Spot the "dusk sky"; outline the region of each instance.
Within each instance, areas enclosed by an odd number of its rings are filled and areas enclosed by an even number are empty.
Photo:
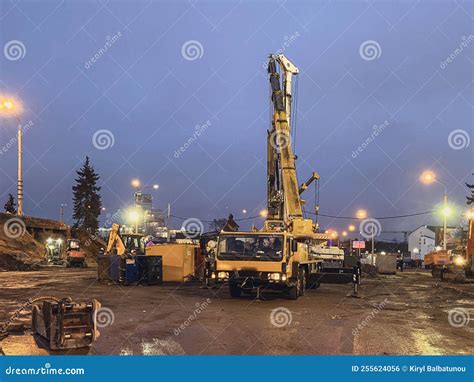
[[[422,185],[418,178],[423,169],[432,169],[447,186],[450,201],[459,206],[457,216],[449,222],[455,225],[466,206],[466,181],[473,183],[473,118],[474,2],[464,1],[271,1],[267,2],[221,1],[0,1],[0,93],[22,99],[22,124],[32,123],[24,134],[24,214],[58,219],[60,203],[66,203],[66,221],[72,222],[72,186],[75,173],[87,154],[101,178],[103,204],[109,213],[131,204],[133,191],[129,181],[136,176],[146,184],[158,183],[161,188],[153,193],[158,208],[171,203],[172,214],[208,220],[233,214],[240,219],[244,208],[250,217],[266,206],[266,130],[269,126],[269,84],[265,67],[268,54],[282,52],[299,67],[296,148],[299,182],[304,182],[314,169],[321,174],[321,214],[353,216],[358,208],[365,208],[370,216],[379,217],[429,211],[442,201],[443,188],[440,184]],[[2,207],[9,192],[16,195],[16,146],[9,144],[17,132],[14,119],[1,118],[0,123],[0,199]],[[440,224],[440,217],[429,215],[409,219],[383,220],[382,230],[411,230],[422,224]],[[344,229],[349,221],[322,218],[321,226]],[[306,191],[307,210],[313,210],[314,190]],[[189,147],[179,149],[191,139]]]

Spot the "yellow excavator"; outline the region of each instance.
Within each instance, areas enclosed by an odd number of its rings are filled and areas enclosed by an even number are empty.
[[[113,223],[111,228],[108,239],[107,246],[105,250],[105,254],[113,254],[121,256],[128,252],[135,254],[134,253],[138,252],[144,254],[144,236],[140,234],[120,234],[120,224]]]
[[[272,117],[271,126],[267,133],[267,206],[268,214],[261,231],[237,232],[222,231],[219,235],[214,271],[210,278],[218,282],[228,282],[231,296],[238,297],[244,292],[257,291],[258,298],[262,289],[275,289],[285,291],[291,299],[296,299],[304,294],[307,287],[319,286],[327,273],[348,275],[344,278],[354,282],[355,290],[359,282],[359,272],[353,269],[324,270],[322,260],[311,251],[314,246],[328,241],[330,237],[326,234],[317,232],[317,227],[312,220],[303,216],[303,202],[301,195],[320,175],[315,171],[303,185],[298,184],[295,162],[295,156],[292,149],[290,129],[292,98],[292,77],[300,72],[288,58],[281,54],[269,56],[268,69],[271,91]]]

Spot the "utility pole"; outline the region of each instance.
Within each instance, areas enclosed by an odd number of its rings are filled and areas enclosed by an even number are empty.
[[[447,248],[447,208],[448,210],[447,203],[447,189],[445,185],[444,202],[444,209],[443,213],[444,217],[443,224],[443,248],[446,252]]]
[[[18,169],[17,186],[17,190],[18,216],[23,216],[23,191],[22,168],[22,127],[19,119],[18,128],[18,138],[17,136],[18,144]]]
[[[168,203],[167,210],[167,217],[165,225],[166,225],[167,231],[166,229],[167,235],[167,242],[170,242],[171,237],[170,230],[170,226],[171,208],[170,203]]]
[[[372,246],[371,247],[372,265],[376,266],[375,265],[374,250],[374,238],[375,228],[373,224],[371,226],[371,242]]]

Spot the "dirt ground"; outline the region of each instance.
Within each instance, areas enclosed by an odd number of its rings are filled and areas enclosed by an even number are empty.
[[[197,283],[126,287],[99,284],[96,280],[96,269],[44,268],[40,271],[26,272],[0,272],[0,321],[5,321],[14,310],[29,297],[43,295],[70,296],[79,301],[95,298],[102,302],[100,337],[89,351],[90,354],[346,354],[471,354],[474,347],[474,283],[459,286],[437,282],[427,273],[404,272],[397,275],[363,279],[359,290],[360,298],[347,297],[351,290],[351,285],[322,285],[319,289],[307,291],[305,296],[296,301],[291,301],[278,294],[264,294],[264,300],[257,301],[254,294],[231,300],[226,285],[219,289],[208,289]],[[37,349],[30,334],[9,337],[0,343],[5,354],[45,354]]]

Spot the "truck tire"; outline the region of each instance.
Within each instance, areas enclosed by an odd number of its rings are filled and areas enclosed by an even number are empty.
[[[304,296],[306,289],[306,271],[305,267],[301,267],[299,271],[299,279],[298,281],[300,285],[299,291],[299,295],[302,296]]]
[[[301,297],[302,279],[302,267],[298,269],[298,275],[296,280],[295,285],[292,286],[288,288],[289,299],[292,300],[297,300],[300,295]]]
[[[290,300],[297,300],[298,298],[298,293],[299,293],[298,289],[298,285],[299,283],[297,281],[297,285],[295,285],[291,287],[288,288],[288,296]]]
[[[238,286],[235,284],[229,283],[229,289],[231,297],[236,298],[241,297],[242,293],[242,289]]]

